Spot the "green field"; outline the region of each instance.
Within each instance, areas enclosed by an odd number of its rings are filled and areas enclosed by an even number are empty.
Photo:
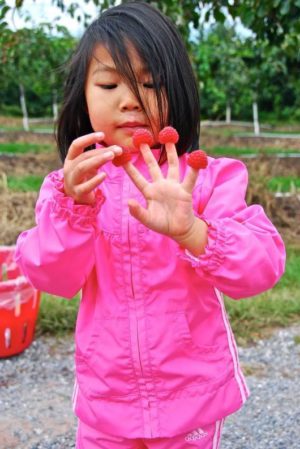
[[[300,153],[300,147],[292,150],[288,150],[285,148],[281,148],[267,147],[262,149],[247,147],[220,146],[216,146],[212,148],[207,148],[204,144],[202,147],[208,154],[213,156],[217,156],[240,157],[244,155],[268,155],[283,154],[288,155],[291,153]],[[12,142],[14,143],[8,142],[10,143],[0,143],[0,153],[18,154],[35,153],[49,152],[54,150],[54,145],[48,144],[36,144],[28,143]]]
[[[43,181],[43,177],[41,176],[28,175],[24,177],[8,176],[7,178],[8,188],[12,191],[26,192],[29,191],[38,191]],[[288,192],[294,189],[300,189],[300,178],[288,176],[286,177],[274,177],[269,180],[267,184],[270,191],[277,192],[277,191],[284,192]]]
[[[282,177],[275,177],[269,180],[268,183],[268,188],[272,191],[287,192],[292,190],[295,189],[299,190],[300,188],[300,178],[289,176],[285,177],[281,176]]]
[[[300,153],[300,147],[292,150],[286,151],[288,150],[283,148],[279,148],[267,147],[262,149],[247,147],[242,147],[222,146],[218,146],[211,148],[206,148],[203,145],[203,149],[207,151],[210,155],[215,156],[219,156],[240,157],[244,155],[270,155],[283,154],[288,155],[291,153]]]
[[[20,142],[12,143],[8,142],[6,143],[0,143],[0,153],[19,154],[32,153],[36,153],[49,152],[53,150],[53,145],[49,144],[42,144],[22,143],[18,143]]]
[[[40,188],[44,178],[43,176],[28,175],[28,176],[23,177],[9,176],[7,178],[7,183],[9,190],[14,191],[22,192],[35,191],[39,191]]]
[[[273,289],[255,297],[243,299],[237,302],[226,297],[226,306],[233,329],[238,338],[240,344],[247,343],[268,334],[272,328],[286,326],[299,321],[300,317],[300,247],[289,247],[287,253],[287,260],[285,273],[279,282]]]

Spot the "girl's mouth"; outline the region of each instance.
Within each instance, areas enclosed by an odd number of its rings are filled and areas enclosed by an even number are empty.
[[[121,123],[118,127],[123,128],[145,128],[146,126],[146,124],[138,121],[129,121]]]
[[[137,129],[146,128],[147,125],[144,124],[139,122],[125,122],[118,126],[118,128],[131,135],[134,134],[134,133]]]

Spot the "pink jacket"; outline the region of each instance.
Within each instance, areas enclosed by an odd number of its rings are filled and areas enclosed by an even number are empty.
[[[37,226],[21,234],[18,240],[16,258],[22,270],[36,288],[60,296],[71,298],[82,288],[82,295],[76,329],[76,381],[74,393],[75,412],[82,421],[107,433],[132,438],[170,437],[216,421],[238,410],[246,400],[249,394],[238,360],[237,349],[224,306],[222,293],[236,299],[252,296],[271,288],[284,272],[285,251],[282,239],[259,205],[247,206],[244,199],[247,186],[247,171],[241,162],[225,158],[216,159],[210,158],[208,167],[200,173],[193,195],[194,210],[209,224],[209,239],[205,254],[197,258],[184,251],[172,239],[149,230],[129,215],[127,204],[128,198],[135,198],[144,204],[143,198],[122,168],[117,168],[110,162],[103,167],[108,176],[97,192],[96,206],[77,205],[63,193],[62,171],[53,172],[45,178],[36,207]],[[134,164],[149,178],[141,155],[135,155]],[[187,167],[185,155],[180,158],[182,177]],[[161,170],[167,172],[165,163]]]

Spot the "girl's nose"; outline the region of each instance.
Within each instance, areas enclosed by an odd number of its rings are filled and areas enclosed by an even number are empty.
[[[139,111],[141,108],[140,104],[135,95],[132,91],[128,86],[124,86],[124,88],[121,93],[120,100],[120,110],[122,111],[135,110]]]

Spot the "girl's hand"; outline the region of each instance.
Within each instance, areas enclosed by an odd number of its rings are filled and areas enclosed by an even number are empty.
[[[142,207],[136,200],[130,199],[128,203],[131,214],[138,220],[149,228],[155,231],[169,236],[187,248],[192,250],[195,246],[196,252],[202,252],[206,242],[206,238],[207,226],[203,221],[195,217],[192,204],[192,192],[197,179],[199,170],[189,167],[184,180],[180,182],[179,162],[175,144],[168,143],[166,146],[167,157],[169,166],[167,176],[164,177],[158,164],[153,154],[148,145],[141,145],[140,150],[147,165],[153,181],[149,183],[131,162],[125,163],[124,168],[136,186],[144,196],[147,202],[147,208]]]
[[[71,145],[64,163],[63,171],[64,175],[64,190],[67,195],[72,197],[77,204],[93,204],[95,200],[95,195],[94,190],[98,185],[102,183],[105,177],[105,173],[98,173],[98,169],[108,161],[113,159],[116,155],[120,155],[122,151],[121,147],[116,146],[112,146],[100,149],[91,150],[84,153],[84,149],[89,146],[101,142],[104,138],[104,133],[96,132],[79,137],[74,140]]]

